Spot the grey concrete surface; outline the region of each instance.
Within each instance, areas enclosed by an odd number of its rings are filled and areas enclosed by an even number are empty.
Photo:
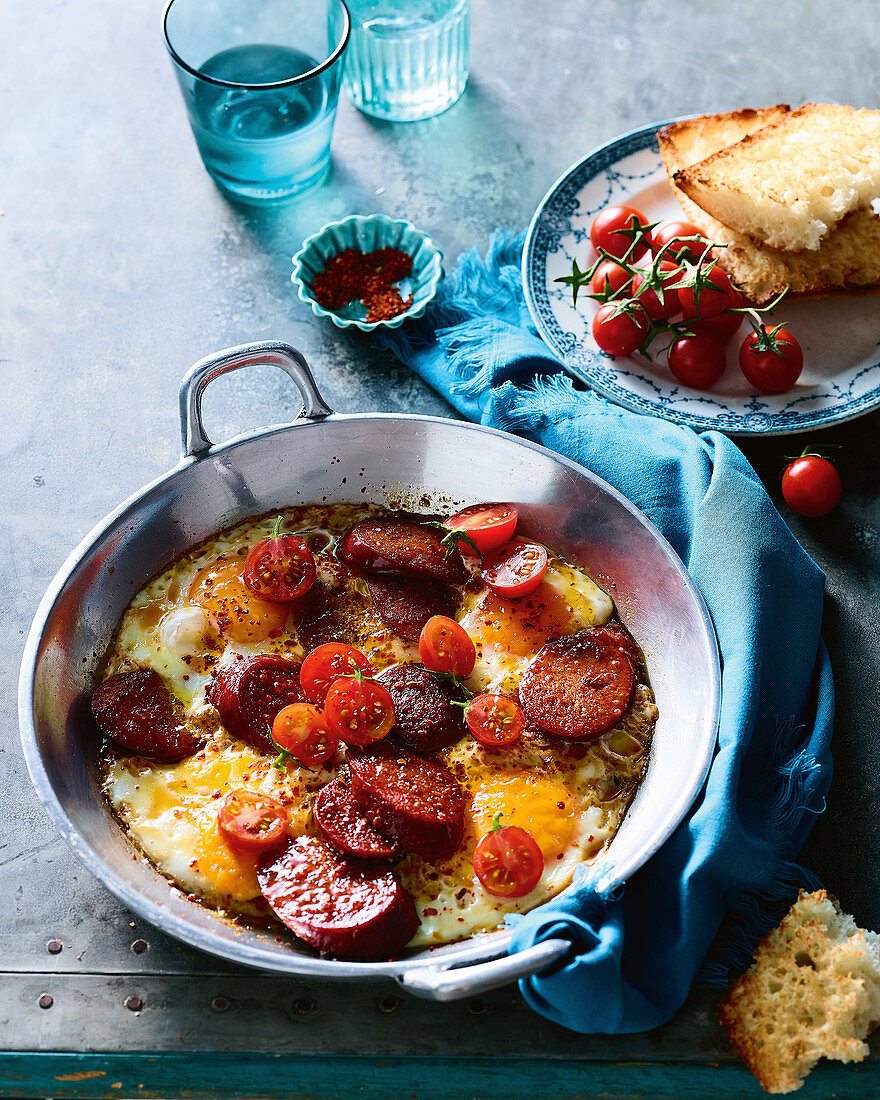
[[[76,863],[34,798],[18,746],[15,687],[23,639],[41,594],[69,551],[107,511],[178,460],[177,385],[186,367],[211,350],[261,338],[288,340],[306,353],[329,403],[340,411],[383,410],[453,415],[450,406],[397,363],[371,350],[367,340],[317,322],[289,282],[290,257],[305,236],[333,217],[377,210],[408,218],[434,236],[450,263],[467,246],[484,248],[495,226],[526,225],[539,199],[565,168],[606,139],[659,118],[741,106],[824,98],[857,105],[880,105],[880,25],[870,0],[749,2],[665,0],[474,0],[471,79],[463,100],[439,118],[403,126],[374,122],[342,102],[333,141],[331,180],[298,203],[262,212],[234,205],[217,191],[201,167],[159,31],[160,0],[57,0],[27,4],[4,0],[0,4],[0,379],[2,386],[0,569],[0,782],[6,798],[0,826],[0,970],[76,993],[76,1009],[54,1014],[10,997],[0,1030],[0,1047],[46,1050],[127,1048],[130,1021],[119,1004],[141,977],[223,973],[254,997],[255,981],[143,928]],[[840,509],[822,521],[787,520],[828,575],[826,635],[837,677],[836,773],[827,812],[817,823],[804,857],[859,920],[880,929],[878,774],[880,535],[880,412],[823,434],[822,442],[837,442],[846,495]],[[206,400],[206,421],[215,439],[294,416],[298,405],[283,378],[267,368],[218,382]],[[752,441],[744,447],[777,500],[779,470],[801,441]],[[524,1011],[491,1027],[501,1054],[516,1050],[536,1023]],[[695,1060],[718,1039],[705,1004],[688,1016]],[[319,991],[353,1027],[360,1009],[336,987]],[[211,1042],[210,1010],[206,1004],[186,1035],[195,1046]],[[565,1058],[570,1038],[546,1033],[546,1048]],[[422,1028],[451,1011],[435,1007],[418,1016]],[[315,1042],[333,1052],[333,1032],[324,1028]],[[651,1046],[635,1039],[632,1056],[650,1058]],[[64,942],[61,954],[49,955],[44,944],[54,937]],[[156,1032],[157,1050],[173,1030],[166,1021]],[[142,936],[150,949],[134,955],[130,943]]]

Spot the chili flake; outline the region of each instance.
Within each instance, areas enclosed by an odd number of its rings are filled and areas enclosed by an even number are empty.
[[[366,321],[372,322],[390,319],[405,311],[412,304],[412,295],[405,301],[394,284],[411,274],[412,258],[400,249],[385,247],[366,253],[353,249],[346,249],[329,259],[324,269],[312,282],[312,292],[319,305],[326,309],[336,311],[357,298],[367,309]]]

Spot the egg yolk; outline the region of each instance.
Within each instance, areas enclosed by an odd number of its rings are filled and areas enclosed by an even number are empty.
[[[258,642],[279,634],[284,628],[288,613],[287,605],[261,599],[248,589],[243,578],[245,559],[239,555],[223,556],[200,570],[193,579],[189,591],[190,600],[204,608],[217,630],[226,637],[239,642]]]
[[[217,892],[235,901],[247,901],[259,896],[261,891],[256,871],[256,865],[261,853],[238,852],[227,843],[218,826],[216,815],[207,813],[199,824],[199,829],[194,848],[195,859],[192,868],[210,881]]]
[[[520,600],[507,600],[488,589],[476,606],[461,622],[480,641],[483,651],[497,651],[517,657],[532,657],[547,640],[567,631],[572,617],[572,608],[568,600],[544,580],[532,594]]]
[[[491,830],[495,813],[501,812],[500,826],[516,825],[530,833],[540,848],[546,861],[561,855],[569,844],[575,828],[574,803],[572,796],[565,788],[547,779],[534,776],[526,772],[513,772],[494,776],[481,781],[474,791],[471,813],[476,835],[481,836]]]

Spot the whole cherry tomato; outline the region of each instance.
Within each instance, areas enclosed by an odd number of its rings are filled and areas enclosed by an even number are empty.
[[[619,264],[608,259],[600,263],[594,272],[590,284],[591,294],[606,294],[611,293],[615,294],[629,284],[632,278],[629,272]]]
[[[710,333],[723,344],[727,344],[740,328],[743,320],[743,315],[729,310],[725,311],[708,318],[694,318],[688,320],[688,328],[693,332],[701,331]]]
[[[759,330],[749,333],[744,340],[739,353],[739,365],[745,377],[755,388],[764,393],[775,394],[784,392],[791,388],[800,376],[803,366],[803,352],[796,338],[783,325],[769,329],[761,326]]]
[[[358,650],[343,643],[331,642],[319,646],[306,656],[300,670],[300,682],[307,699],[314,704],[322,704],[332,683],[338,678],[352,675],[357,669],[366,674],[371,674],[372,669],[368,658]]]
[[[466,678],[473,670],[476,658],[476,650],[473,642],[465,629],[453,619],[438,615],[430,618],[422,628],[419,639],[419,654],[423,665],[431,671],[453,675],[459,678]]]
[[[474,851],[474,869],[477,877],[487,891],[495,896],[512,898],[525,896],[537,886],[543,872],[544,862],[540,848],[529,832],[517,826],[501,827],[500,822],[501,814],[497,812],[490,831],[481,838]]]
[[[681,270],[674,262],[663,259],[660,263],[660,280],[663,286],[663,301],[661,302],[658,292],[652,287],[642,290],[643,285],[650,276],[637,273],[633,278],[632,294],[638,301],[650,318],[655,320],[668,319],[682,311],[678,291],[671,288],[681,279]]]
[[[325,702],[324,715],[329,728],[339,739],[347,744],[364,747],[385,737],[394,725],[395,715],[392,697],[386,688],[372,680],[344,677],[334,681],[329,690]]]
[[[610,355],[617,356],[630,355],[639,348],[648,332],[649,319],[644,309],[637,303],[632,303],[623,308],[620,302],[610,301],[600,306],[592,321],[591,330],[593,338],[600,349]]]
[[[275,717],[272,727],[272,738],[280,749],[284,750],[300,763],[309,768],[316,768],[334,755],[339,743],[339,738],[331,732],[324,714],[312,704],[304,702],[296,702],[281,709]]]
[[[486,585],[497,594],[505,598],[520,599],[534,591],[542,581],[547,569],[547,551],[543,545],[528,540],[516,539],[500,548],[484,560],[481,575]]]
[[[218,814],[218,826],[231,846],[250,852],[261,852],[277,845],[285,838],[288,822],[287,811],[283,805],[271,796],[243,788],[231,791],[221,803]]]
[[[466,532],[481,554],[487,553],[511,538],[517,525],[517,511],[512,505],[501,503],[472,505],[460,511],[444,521],[444,526],[452,530]],[[458,542],[458,550],[465,552],[470,550],[466,542]]]
[[[726,273],[717,264],[707,272],[702,270],[700,278],[709,283],[698,287],[682,287],[678,292],[685,319],[697,317],[706,318],[711,317],[739,304],[739,293],[732,285]]]
[[[784,471],[782,478],[782,491],[785,501],[794,512],[804,517],[817,517],[825,515],[837,505],[841,494],[841,482],[838,472],[830,461],[816,454],[805,454],[791,462]]]
[[[633,243],[633,229],[648,224],[648,220],[642,212],[633,207],[621,205],[608,207],[600,212],[594,219],[590,229],[590,240],[597,253],[600,249],[612,256],[620,258],[627,254]],[[647,243],[641,242],[630,255],[629,259],[636,259],[647,251]]]
[[[522,710],[512,698],[498,694],[482,694],[473,698],[468,705],[465,714],[466,725],[478,742],[490,747],[505,747],[515,744],[520,740],[525,721]]]
[[[261,540],[252,547],[246,558],[243,577],[246,585],[254,594],[263,599],[281,602],[289,602],[301,598],[311,587],[315,580],[316,572],[313,554],[305,542],[293,533],[280,534],[280,527],[283,517],[279,516],[269,537]]]
[[[663,222],[652,230],[650,236],[650,244],[653,251],[658,253],[665,245],[670,244],[664,255],[674,259],[683,253],[695,262],[709,249],[710,243],[704,236],[699,228],[692,224],[684,221]],[[681,238],[698,237],[699,241],[686,241]]]
[[[707,332],[697,331],[692,335],[683,335],[676,338],[668,349],[668,364],[674,377],[684,385],[697,389],[707,389],[716,383],[723,374],[726,364],[726,356],[724,348],[714,336]]]

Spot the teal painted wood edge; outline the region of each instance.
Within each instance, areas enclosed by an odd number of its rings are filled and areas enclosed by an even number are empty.
[[[747,1100],[765,1095],[743,1065],[726,1063],[715,1066],[674,1063],[598,1063],[564,1062],[516,1056],[474,1059],[320,1057],[173,1053],[139,1054],[11,1053],[0,1054],[0,1097],[105,1098],[159,1097],[186,1100],[213,1100],[220,1097],[256,1097],[313,1100],[355,1096],[368,1100],[395,1097],[443,1096],[447,1100],[499,1095],[511,1100],[551,1097],[555,1100],[585,1100],[596,1095],[606,1100],[707,1100]],[[869,1062],[854,1066],[828,1064],[818,1067],[798,1094],[799,1100],[861,1100],[880,1091],[880,1064]]]

